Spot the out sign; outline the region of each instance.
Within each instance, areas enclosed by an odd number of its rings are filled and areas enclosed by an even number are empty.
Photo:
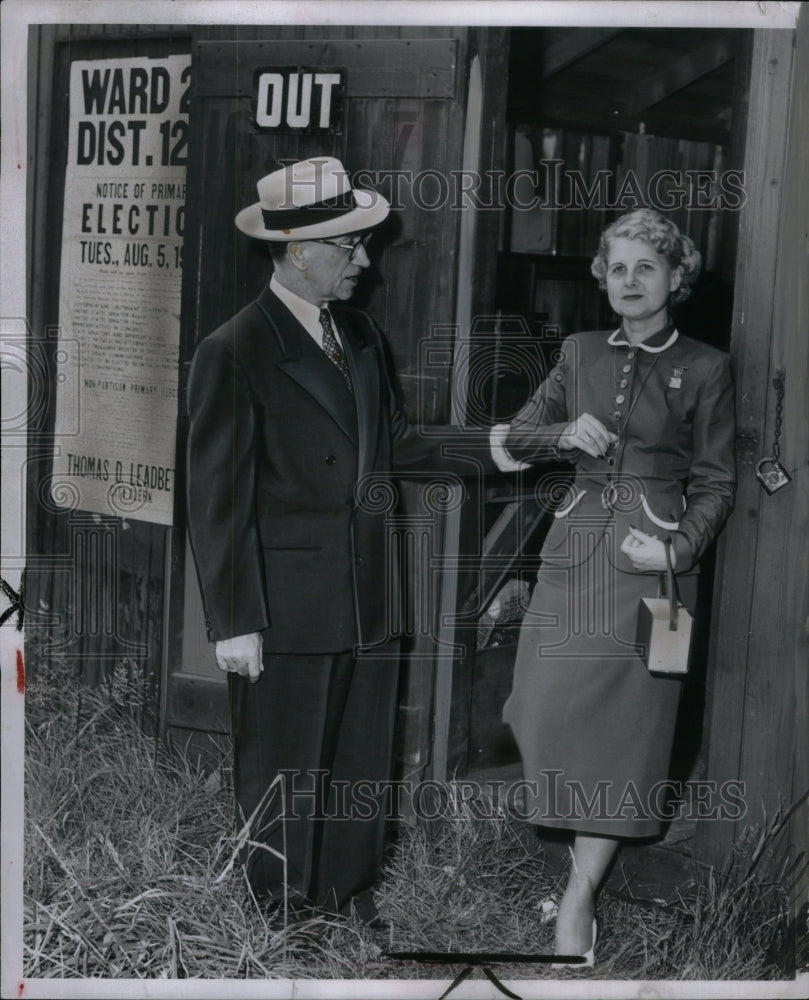
[[[340,132],[342,123],[342,109],[345,84],[345,71],[341,69],[308,69],[296,67],[259,70],[256,75],[256,102],[255,123],[257,130],[266,131],[319,133],[324,132]]]

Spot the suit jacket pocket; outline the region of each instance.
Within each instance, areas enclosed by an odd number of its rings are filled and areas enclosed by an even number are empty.
[[[651,496],[641,494],[639,503],[633,511],[616,513],[615,522],[615,541],[611,551],[611,562],[619,570],[629,573],[648,572],[636,570],[628,556],[621,551],[621,545],[629,532],[630,525],[646,534],[657,537],[662,540],[679,527],[678,508],[681,512],[684,507],[684,498],[673,491],[669,493],[658,493]]]
[[[641,505],[644,512],[649,521],[654,527],[661,528],[671,531],[676,530],[679,526],[679,519],[673,520],[676,511],[668,511],[666,516],[655,513],[649,503],[647,496],[643,495],[641,498]],[[653,531],[652,534],[657,533]],[[682,501],[684,508],[684,502]]]
[[[582,500],[587,491],[578,489],[573,485],[569,485],[566,494],[554,512],[554,519],[544,541],[541,553],[543,559],[551,558],[563,544],[568,535],[568,518]]]
[[[575,566],[587,561],[599,545],[610,522],[610,513],[603,507],[598,493],[573,487],[569,496],[555,513],[555,517],[544,543],[540,554],[542,561],[549,565],[562,566]]]

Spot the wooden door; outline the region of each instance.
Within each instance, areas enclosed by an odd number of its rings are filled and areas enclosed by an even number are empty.
[[[199,40],[192,53],[194,92],[191,115],[181,354],[184,381],[196,343],[257,295],[270,272],[266,249],[239,235],[232,222],[237,210],[256,200],[256,181],[285,161],[326,154],[340,157],[350,174],[363,170],[365,181],[387,195],[393,206],[381,252],[354,301],[368,309],[386,333],[407,402],[425,423],[447,419],[450,357],[425,374],[420,368],[421,345],[436,324],[447,328],[455,319],[457,214],[449,197],[431,208],[438,176],[447,177],[460,155],[463,117],[461,64],[464,32],[424,28],[422,37],[372,37],[374,30],[333,28],[291,38],[279,37],[291,29],[274,29],[270,40],[253,31],[248,39]],[[178,538],[174,552],[172,653],[167,681],[167,725],[223,732],[227,729],[225,688],[205,635],[201,601],[186,542]],[[338,68],[346,74],[341,126],[330,133],[258,132],[253,121],[256,73],[271,67]],[[422,661],[431,656],[431,636],[413,635],[411,644],[424,647]],[[185,415],[181,408],[177,465],[180,469],[186,432]]]

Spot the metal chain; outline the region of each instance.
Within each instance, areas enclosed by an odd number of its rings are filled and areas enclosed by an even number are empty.
[[[772,453],[776,463],[780,458],[780,447],[779,440],[781,433],[783,418],[783,406],[785,391],[784,385],[785,379],[785,369],[778,369],[773,379],[773,386],[776,391],[776,406],[775,415],[774,438]]]

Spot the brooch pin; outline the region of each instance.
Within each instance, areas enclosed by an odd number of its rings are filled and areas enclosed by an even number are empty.
[[[681,388],[682,382],[682,376],[684,372],[688,370],[686,366],[673,366],[672,371],[672,375],[669,381],[668,386],[671,388],[677,389]]]

